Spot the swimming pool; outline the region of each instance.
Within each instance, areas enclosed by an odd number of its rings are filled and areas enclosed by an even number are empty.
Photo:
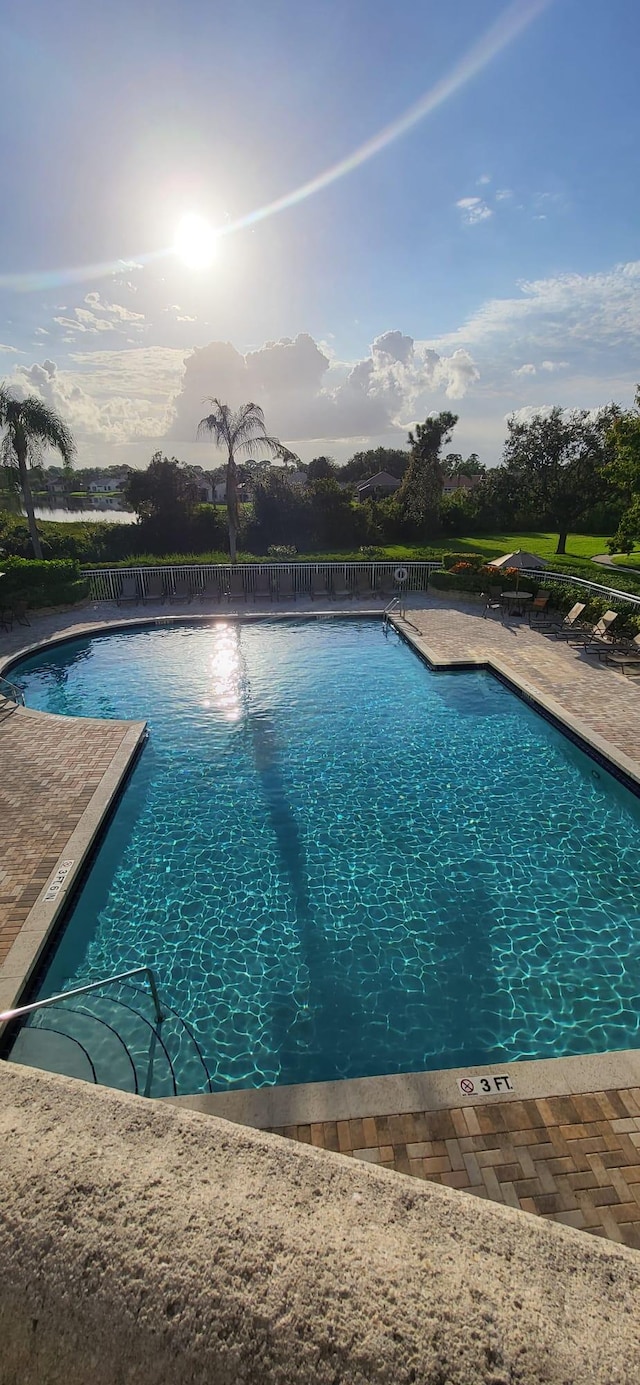
[[[433,674],[393,632],[385,639],[378,621],[321,619],[148,627],[65,643],[13,667],[30,707],[76,716],[148,718],[150,735],[39,988],[42,995],[146,963],[154,967],[162,996],[194,1029],[216,1089],[323,1080],[631,1047],[639,1030],[640,916],[633,902],[640,853],[640,801],[487,672]]]

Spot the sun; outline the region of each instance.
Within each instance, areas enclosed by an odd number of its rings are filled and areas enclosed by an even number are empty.
[[[215,259],[217,247],[217,236],[213,227],[200,215],[193,213],[183,216],[177,228],[174,243],[174,249],[176,254],[188,268],[195,270],[207,270]]]

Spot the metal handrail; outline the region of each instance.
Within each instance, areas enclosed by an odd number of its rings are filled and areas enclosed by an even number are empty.
[[[18,705],[25,706],[24,694],[21,689],[16,685],[5,679],[0,676],[0,695],[14,702]]]
[[[143,974],[148,977],[151,992],[154,1003],[157,1024],[161,1025],[164,1019],[160,1004],[159,996],[155,977],[151,967],[143,966],[64,992],[0,1014],[0,1023],[5,1023],[32,1013],[40,1009],[53,1006],[64,1000],[99,989],[109,984],[125,980],[133,976]]]
[[[383,614],[383,626],[389,625],[389,616],[398,608],[400,615],[404,614],[400,597],[396,596],[395,595],[384,609]]]

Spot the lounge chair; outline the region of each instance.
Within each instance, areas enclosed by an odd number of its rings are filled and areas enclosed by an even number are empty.
[[[134,575],[124,575],[121,582],[120,591],[117,600],[118,607],[127,602],[131,602],[135,604],[139,602],[140,596],[137,577]]]
[[[388,574],[381,578],[378,588],[378,595],[390,598],[399,595],[400,589],[392,575]]]
[[[619,618],[616,611],[608,610],[590,630],[577,631],[571,642],[583,645],[585,652],[596,652],[597,648],[612,647],[613,638],[609,633],[615,621]]]
[[[213,601],[220,601],[222,594],[221,578],[219,573],[209,573],[205,575],[203,583],[198,592],[198,598],[202,601],[208,600]]]
[[[185,573],[176,576],[169,591],[169,598],[170,602],[184,600],[191,602],[193,597],[193,593],[190,576]]]
[[[352,588],[347,583],[346,578],[346,574],[335,574],[332,581],[332,594],[334,598],[338,600],[353,599],[354,593]]]
[[[571,638],[580,628],[579,623],[579,619],[586,606],[585,602],[577,602],[565,616],[563,620],[558,625],[549,627],[549,632],[556,638]]]
[[[317,572],[310,574],[310,593],[312,601],[317,598],[331,600],[331,593],[328,586],[326,575],[322,573]]]
[[[371,576],[367,573],[358,573],[355,578],[354,591],[356,596],[360,599],[370,599],[378,595],[378,590],[372,580]]]
[[[254,603],[260,599],[272,600],[272,592],[271,579],[268,573],[256,573],[252,592]]]
[[[276,580],[276,592],[277,600],[286,599],[291,599],[296,602],[297,594],[294,584],[293,573],[289,572],[284,572],[279,574]]]
[[[619,668],[624,672],[627,668],[632,669],[637,668],[640,672],[640,633],[630,640],[622,640],[615,643],[612,649],[599,650],[599,657],[611,666]]]
[[[144,586],[143,603],[145,604],[150,601],[155,601],[164,602],[166,593],[164,577],[160,574],[151,574],[146,577]]]
[[[247,597],[247,593],[245,584],[243,571],[238,569],[233,569],[229,576],[227,590],[227,596],[229,600],[236,598],[242,598],[246,603]]]

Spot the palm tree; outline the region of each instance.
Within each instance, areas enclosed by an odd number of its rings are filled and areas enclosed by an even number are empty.
[[[237,459],[237,454],[244,451],[250,458],[266,449],[273,455],[287,461],[297,460],[294,454],[276,438],[266,434],[263,412],[259,405],[249,402],[233,412],[228,405],[215,398],[206,401],[214,406],[214,411],[201,420],[198,429],[198,436],[207,433],[212,436],[216,445],[225,449],[227,453],[226,476],[226,498],[231,562],[235,563],[237,559],[237,533],[239,525]]]
[[[33,395],[21,400],[15,398],[4,384],[0,384],[0,430],[5,431],[0,446],[0,459],[7,473],[14,477],[22,497],[35,557],[42,560],[42,549],[36,524],[29,475],[29,467],[38,465],[46,447],[55,448],[61,455],[65,466],[70,465],[75,449],[71,432],[55,410]]]

